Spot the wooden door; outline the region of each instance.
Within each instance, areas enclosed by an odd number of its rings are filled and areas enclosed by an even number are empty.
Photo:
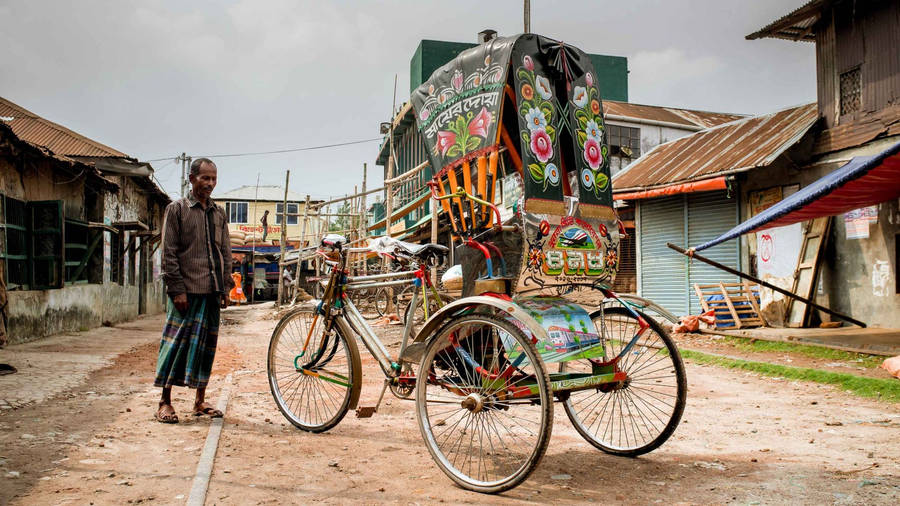
[[[831,217],[821,217],[804,223],[803,236],[793,283],[792,292],[813,301],[815,295],[822,251],[830,230],[831,222]],[[804,327],[808,325],[811,312],[808,305],[789,297],[786,314],[786,327]]]

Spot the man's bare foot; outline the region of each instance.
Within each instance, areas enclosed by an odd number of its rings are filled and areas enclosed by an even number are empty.
[[[164,402],[159,402],[159,408],[155,415],[156,420],[162,423],[179,423],[178,417],[172,405]]]
[[[212,418],[219,418],[223,417],[223,413],[219,410],[214,408],[206,402],[202,402],[194,405],[194,416],[208,416]]]

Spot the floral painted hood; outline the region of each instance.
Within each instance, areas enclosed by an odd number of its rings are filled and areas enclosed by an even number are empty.
[[[424,139],[436,175],[453,169],[468,161],[506,146],[522,174],[525,184],[526,207],[529,211],[565,215],[565,195],[578,194],[582,215],[613,218],[607,140],[597,77],[588,55],[574,47],[536,34],[524,34],[512,37],[498,38],[460,53],[455,59],[434,72],[430,78],[413,92],[411,99],[418,127]]]

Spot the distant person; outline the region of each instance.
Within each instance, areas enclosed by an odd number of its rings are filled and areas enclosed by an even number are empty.
[[[267,218],[270,210],[266,210],[263,215],[261,219],[262,228],[263,228],[262,242],[265,242],[266,240],[267,235],[268,231],[268,227]]]
[[[288,266],[283,269],[282,281],[283,285],[283,289],[282,293],[284,302],[290,301],[292,297],[290,296],[294,281]]]
[[[168,296],[167,318],[159,350],[154,386],[163,388],[156,418],[161,423],[175,423],[179,421],[171,402],[171,390],[173,386],[185,386],[196,390],[193,412],[196,416],[222,417],[223,413],[205,402],[205,393],[215,356],[220,318],[220,310],[228,305],[227,295],[232,286],[232,258],[227,220],[224,210],[210,198],[217,181],[217,166],[206,157],[192,161],[189,178],[192,187],[188,196],[168,204],[165,213],[162,241],[163,249],[162,270]]]
[[[233,280],[233,287],[230,291],[228,297],[231,302],[237,305],[248,302],[244,294],[242,284],[242,275],[238,272],[233,272],[231,276]]]
[[[252,279],[251,264],[249,256],[245,254],[242,258],[240,266],[240,269],[242,277],[242,286],[243,292],[246,296],[251,293],[252,287]]]

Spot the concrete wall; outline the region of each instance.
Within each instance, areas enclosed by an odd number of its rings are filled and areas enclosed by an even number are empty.
[[[869,225],[869,237],[865,239],[847,239],[843,216],[836,217],[832,230],[830,242],[826,250],[826,270],[823,282],[826,293],[830,296],[832,307],[848,314],[874,327],[900,328],[900,296],[897,284],[897,238],[900,233],[900,209],[896,200],[878,205],[878,221]]]
[[[91,284],[89,285],[68,286],[62,289],[44,290],[13,291],[9,293],[9,318],[10,344],[25,342],[63,332],[81,331],[104,325],[109,325],[131,320],[138,316],[138,292],[136,287],[113,284]],[[157,313],[164,310],[162,282],[148,287],[148,308],[149,313]]]

